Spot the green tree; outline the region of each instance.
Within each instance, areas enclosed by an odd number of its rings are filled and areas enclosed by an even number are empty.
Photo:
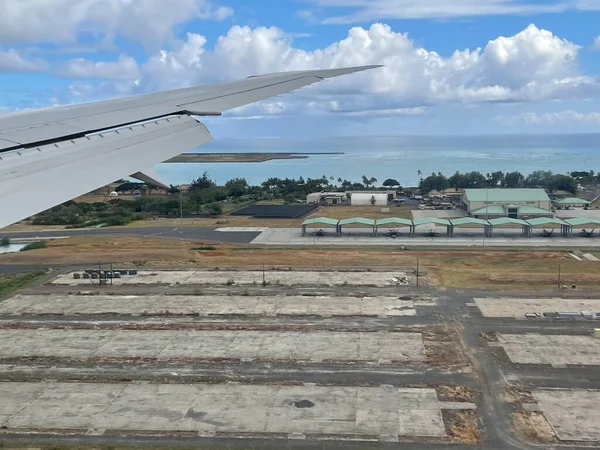
[[[207,172],[204,172],[202,176],[202,177],[193,180],[190,187],[190,190],[197,190],[208,189],[216,186],[216,183],[209,177]]]
[[[420,180],[419,186],[420,192],[427,193],[432,190],[436,190],[441,191],[446,189],[450,186],[447,178],[442,174],[439,171],[438,174],[433,173],[429,176]]]
[[[552,181],[554,174],[550,171],[537,170],[533,172],[527,176],[524,180],[524,186],[530,188],[544,188],[549,187]]]
[[[506,173],[503,180],[501,182],[501,186],[505,188],[517,188],[522,187],[524,182],[525,178],[519,171],[513,171],[515,172]]]
[[[485,177],[486,178],[486,182],[489,187],[496,187],[500,185],[504,179],[505,175],[502,171],[496,171],[491,173],[487,173]]]
[[[549,184],[545,187],[552,191],[563,190],[571,193],[572,194],[576,194],[578,189],[578,185],[577,180],[568,175],[555,175],[549,180]]]
[[[225,187],[228,191],[228,195],[235,198],[244,196],[248,190],[248,184],[245,178],[235,178],[230,180],[225,183]]]
[[[387,179],[383,182],[383,186],[386,187],[393,187],[400,186],[400,184],[397,180],[393,179]]]

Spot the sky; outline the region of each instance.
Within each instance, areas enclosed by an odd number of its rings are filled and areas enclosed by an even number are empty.
[[[382,68],[334,79],[279,97],[226,112],[223,117],[204,119],[215,138],[250,138],[358,136],[572,133],[600,132],[600,0],[254,0],[0,0],[0,114],[15,110],[74,103],[196,85],[218,83],[269,72],[382,63]]]

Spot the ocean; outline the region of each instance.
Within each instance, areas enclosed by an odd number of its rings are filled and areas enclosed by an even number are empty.
[[[210,177],[219,183],[223,183],[232,178],[243,177],[251,184],[258,184],[270,177],[288,178],[316,178],[324,176],[359,181],[363,175],[376,178],[380,183],[387,178],[394,178],[405,186],[417,185],[420,171],[425,177],[435,171],[450,175],[457,171],[479,171],[483,173],[500,170],[506,172],[517,170],[526,175],[535,170],[550,170],[556,173],[581,170],[591,170],[600,171],[600,134],[542,135],[426,136],[397,136],[302,139],[269,138],[257,139],[224,139],[212,142],[196,151],[205,152],[344,152],[344,155],[311,155],[308,159],[296,160],[280,160],[261,163],[197,164],[162,164],[157,167],[158,172],[166,182],[174,185],[188,183],[206,171]]]

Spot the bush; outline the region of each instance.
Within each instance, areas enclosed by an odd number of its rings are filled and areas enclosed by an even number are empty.
[[[206,245],[208,246],[201,246],[193,248],[190,250],[197,251],[208,251],[217,250],[217,247],[210,245]]]
[[[105,220],[104,226],[122,226],[127,224],[130,220],[130,219],[131,218],[120,215],[115,215],[110,217]]]
[[[47,241],[38,241],[36,242],[31,242],[19,250],[22,252],[32,250],[47,248]]]
[[[208,206],[208,212],[212,215],[220,215],[223,213],[223,209],[220,203],[214,203]]]
[[[5,237],[0,240],[0,246],[4,246],[3,247],[11,245],[10,244],[10,239],[6,237]]]

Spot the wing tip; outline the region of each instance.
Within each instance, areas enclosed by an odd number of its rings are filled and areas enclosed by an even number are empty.
[[[295,74],[307,76],[315,76],[319,78],[330,78],[362,71],[384,67],[383,63],[378,65],[373,65],[351,66],[339,68],[325,69],[313,69],[297,71],[287,71],[255,75],[248,76],[247,79],[259,78],[263,78],[271,76],[274,76]]]

